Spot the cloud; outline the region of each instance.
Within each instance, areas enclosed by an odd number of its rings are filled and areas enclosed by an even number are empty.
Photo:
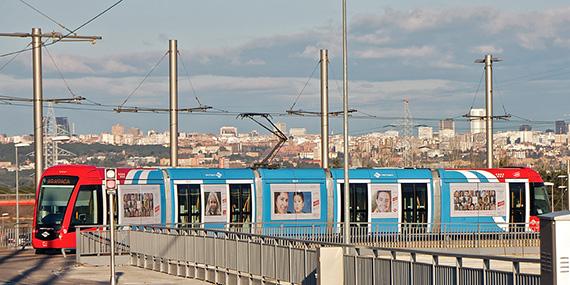
[[[54,55],[53,58],[56,64],[55,66],[51,60],[46,60],[46,57],[44,57],[44,66],[48,71],[52,71],[56,70],[56,65],[61,72],[66,73],[93,73],[94,69],[90,66],[85,58],[75,56],[63,55]]]
[[[397,57],[426,57],[434,55],[435,51],[434,47],[426,46],[411,46],[413,47],[393,48],[387,48],[369,49],[361,51],[356,51],[355,54],[357,57],[367,59],[377,59]]]
[[[515,78],[510,85],[497,85],[499,101],[505,98],[508,110],[514,113],[535,113],[536,106],[544,103],[554,110],[562,109],[564,105],[554,100],[539,99],[535,94],[564,95],[569,83],[562,72],[552,72],[537,77],[549,79],[554,75],[556,83],[548,84],[538,81],[516,79],[534,72],[527,67],[532,66],[535,72],[557,69],[564,70],[570,60],[565,59],[570,47],[570,8],[551,9],[523,12],[499,10],[491,7],[459,7],[455,8],[422,8],[409,11],[390,9],[371,11],[351,17],[349,29],[349,82],[351,106],[373,113],[402,113],[402,98],[408,97],[414,116],[439,116],[464,112],[472,102],[481,74],[482,66],[472,62],[486,53],[500,54],[508,59],[499,64],[496,73],[497,78]],[[179,65],[179,87],[181,100],[191,101],[195,96],[185,77],[187,70],[197,95],[205,104],[258,111],[285,110],[310,80],[297,104],[302,108],[318,108],[319,96],[318,70],[312,78],[307,78],[317,63],[320,49],[328,48],[330,61],[329,67],[331,104],[341,106],[339,98],[342,72],[340,24],[329,22],[293,33],[274,35],[254,38],[248,41],[222,46],[181,49],[179,59],[185,66]],[[53,55],[71,88],[78,94],[100,102],[119,104],[131,93],[165,52],[164,47],[155,46],[153,50],[133,53],[125,51],[103,56]],[[128,104],[144,106],[166,106],[168,91],[168,63],[166,58],[129,100]],[[31,94],[30,59],[22,55],[0,75],[0,93],[26,97]],[[67,94],[66,86],[44,55],[46,95]],[[569,113],[565,111],[544,112],[544,116]],[[157,35],[166,40],[168,35]]]
[[[102,66],[106,72],[113,73],[133,73],[140,72],[140,70],[139,69],[122,62],[119,61],[115,59],[105,61],[102,65]]]
[[[498,54],[503,53],[504,50],[502,48],[496,47],[492,45],[480,45],[482,46],[477,46],[472,48],[471,50],[473,53],[480,54]]]
[[[364,44],[377,45],[383,45],[391,42],[392,38],[381,31],[375,31],[377,32],[361,35],[357,35],[353,37],[354,41],[360,43]]]

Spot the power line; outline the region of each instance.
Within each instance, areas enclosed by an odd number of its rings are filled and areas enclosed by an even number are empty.
[[[318,67],[320,63],[320,59],[315,65],[315,66],[309,77],[305,83],[303,87],[299,93],[291,106],[289,110],[292,111],[306,87],[308,86],[310,80],[313,78],[314,74]]]
[[[73,33],[73,32],[62,24],[58,22],[49,16],[38,9],[34,7],[30,4],[24,1],[25,0],[20,0],[20,2],[21,2],[35,11],[41,15],[45,17],[57,25],[71,33]]]
[[[142,85],[145,81],[160,64],[166,56],[167,54],[168,56],[168,52],[165,52],[161,58],[159,60],[151,69],[145,76],[143,79],[136,87],[125,99],[119,106],[119,108],[123,107],[129,99]]]
[[[115,105],[102,104],[86,98],[81,97],[82,99],[92,103],[77,102],[68,100],[56,102],[60,105],[53,108],[58,108],[72,110],[78,110],[114,112],[113,108]],[[351,119],[388,121],[401,121],[405,117],[393,116],[380,116],[358,111],[364,115],[351,115]],[[195,115],[211,115],[234,116],[244,113],[260,113],[258,112],[251,112],[224,110],[219,108],[211,107],[207,111],[190,114]],[[534,125],[541,125],[554,124],[554,120],[532,120],[518,116],[511,115],[521,120],[497,121],[498,124],[511,124],[522,123]],[[321,113],[315,112],[309,112],[298,115],[294,113],[284,112],[262,112],[274,116],[285,117],[306,118],[319,117]],[[0,96],[0,101],[9,101],[4,103],[0,103],[0,105],[15,105],[12,101],[21,102],[32,102],[32,100],[27,98],[8,96]],[[140,111],[139,113],[149,112],[156,113],[168,113],[168,108],[160,109],[136,106],[122,106],[131,109],[136,109]],[[438,122],[444,118],[415,117],[413,121],[422,122]],[[201,109],[200,108],[181,108],[180,111],[196,110]],[[466,123],[471,120],[466,119],[453,119],[456,121]],[[71,107],[61,106],[61,104],[70,104],[72,103],[78,107]],[[78,106],[92,106],[101,108],[87,108]],[[44,99],[44,101],[53,101],[56,99]],[[31,107],[31,105],[23,104],[19,105]]]
[[[55,44],[64,39],[69,37],[73,34],[74,34],[79,30],[87,25],[107,12],[125,0],[120,0],[115,3],[95,16],[90,19],[75,29],[69,32],[65,35],[62,35],[58,33],[52,33],[52,35],[55,39],[50,43],[43,43],[43,46],[49,46]],[[32,48],[27,48],[20,50],[3,54],[0,55],[0,58],[12,55],[21,53],[27,51],[32,50]],[[23,34],[20,36],[29,36],[29,34]]]
[[[186,73],[186,77],[188,81],[191,88],[193,94],[195,98],[199,105],[199,106],[203,106],[198,98],[196,91],[192,83],[188,69],[187,69],[182,56],[180,52],[178,50],[178,54],[179,54],[181,60],[180,61],[185,72]]]
[[[7,61],[7,62],[0,67],[0,72],[2,72],[4,68],[12,62],[22,53],[24,52],[22,51],[18,53],[15,53],[13,57]],[[26,48],[30,46],[31,44],[31,42],[26,45]]]
[[[60,77],[64,83],[66,87],[66,88],[71,95],[73,97],[77,97],[76,95],[71,89],[68,83],[53,57],[52,56],[47,47],[44,46],[45,49],[51,61],[54,65]]]
[[[476,99],[483,81],[484,75],[485,73],[483,68],[482,71],[480,79],[475,92],[473,96],[472,105],[471,103],[470,110],[473,109]]]
[[[511,85],[522,79],[528,78],[530,80],[528,81],[540,79],[550,73],[555,73],[551,75],[548,76],[554,76],[563,75],[568,73],[568,71],[567,71],[557,74],[555,72],[561,71],[570,67],[570,66],[564,66],[557,68],[553,69],[542,72],[523,75],[510,78],[500,81],[497,82],[497,85],[502,87],[505,86]]]

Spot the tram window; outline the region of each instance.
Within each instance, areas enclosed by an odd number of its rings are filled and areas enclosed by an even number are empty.
[[[65,212],[68,206],[73,189],[78,180],[78,177],[68,176],[51,176],[42,179],[42,185],[41,185],[37,209],[37,218],[36,222],[38,227],[51,227],[57,230],[61,228],[63,221]]]
[[[251,222],[251,184],[230,184],[230,221],[233,223],[247,223]]]
[[[428,212],[427,183],[401,183],[402,195],[402,221],[405,223],[428,223],[428,218],[427,216]]]
[[[100,186],[96,185],[82,185],[79,189],[75,203],[70,225],[70,231],[74,230],[74,226],[79,225],[97,225],[102,223],[102,217],[103,213],[102,208],[102,190]]]
[[[350,222],[364,223],[368,222],[368,184],[362,183],[358,183],[352,184],[351,182],[350,187],[350,193],[349,191],[350,198],[349,202],[350,202],[349,208],[350,212]],[[344,221],[344,202],[344,183],[340,183],[341,194],[341,207],[340,211],[341,215],[341,222]],[[366,224],[361,224],[364,226]]]
[[[516,208],[523,208],[524,206],[525,200],[524,196],[525,192],[525,183],[509,183],[511,198],[511,207]]]
[[[510,195],[510,223],[525,223],[525,183],[509,183]]]
[[[178,222],[183,224],[194,223],[201,223],[200,194],[200,184],[177,184],[178,196],[178,211],[179,215]]]
[[[530,215],[536,216],[539,215],[551,212],[550,206],[550,202],[545,187],[543,183],[530,183],[531,190],[530,201],[531,206],[530,211]]]
[[[418,209],[426,209],[427,207],[427,185],[425,184],[417,184],[415,185],[416,197],[416,204]]]

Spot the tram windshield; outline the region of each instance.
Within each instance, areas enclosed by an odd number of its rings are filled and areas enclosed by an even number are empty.
[[[51,227],[57,229],[61,228],[61,226],[70,197],[73,190],[78,179],[77,177],[67,176],[52,176],[43,178],[40,190],[37,211],[37,221],[36,223],[38,227]]]
[[[545,187],[543,183],[531,183],[531,200],[530,202],[531,206],[530,211],[530,215],[535,216],[545,214],[551,212],[549,198],[546,192]]]

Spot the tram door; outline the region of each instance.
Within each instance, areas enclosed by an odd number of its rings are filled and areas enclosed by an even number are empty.
[[[178,202],[178,223],[185,224],[191,224],[200,223],[201,219],[200,196],[200,184],[177,184],[178,196],[177,194]]]
[[[525,204],[526,198],[525,193],[526,186],[525,188],[525,183],[520,182],[518,183],[509,183],[510,218],[509,223],[525,223]]]
[[[419,224],[424,224],[428,223],[428,198],[427,183],[401,183],[402,195],[402,223]]]
[[[367,226],[368,218],[368,185],[365,183],[350,183],[349,206],[350,212],[350,223],[363,223],[362,226]],[[341,205],[340,203],[341,222],[344,222],[344,182],[339,185],[341,189],[340,193],[340,197]]]

